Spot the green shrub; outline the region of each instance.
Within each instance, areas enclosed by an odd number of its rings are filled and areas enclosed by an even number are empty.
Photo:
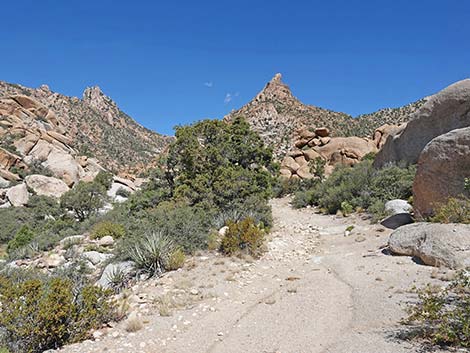
[[[126,232],[124,227],[122,225],[108,221],[103,221],[98,223],[94,226],[90,235],[90,239],[100,239],[106,236],[111,236],[115,239],[118,239],[124,236]]]
[[[0,301],[2,305],[0,309],[0,330],[3,334],[3,345],[13,352],[42,352],[49,349],[55,349],[67,343],[73,343],[88,337],[91,329],[95,329],[112,318],[112,307],[108,300],[108,294],[95,286],[85,286],[77,289],[70,280],[56,277],[46,279],[41,277],[18,280],[0,274]]]
[[[263,244],[265,236],[264,231],[257,226],[252,218],[247,218],[238,222],[229,222],[227,231],[221,242],[221,251],[229,256],[241,251],[249,253],[250,255],[257,256],[260,254],[261,247]]]
[[[93,215],[96,214],[99,209],[103,207],[106,199],[106,188],[101,183],[95,182],[88,183],[80,181],[75,187],[61,196],[60,202],[62,207],[72,212],[79,221],[83,221]]]
[[[116,196],[120,196],[125,198],[129,198],[131,194],[128,190],[121,187],[122,188],[119,188],[116,192]]]
[[[343,201],[341,204],[341,212],[342,212],[344,216],[350,215],[354,210],[352,205],[347,201]]]
[[[460,272],[452,282],[446,287],[432,287],[429,285],[418,290],[418,301],[408,307],[409,317],[403,322],[412,325],[409,334],[411,337],[424,339],[438,345],[463,347],[470,348],[470,281],[469,274],[465,272]]]
[[[174,242],[167,236],[160,232],[154,232],[143,236],[128,246],[127,251],[131,260],[135,262],[137,268],[145,272],[150,276],[159,275],[163,273],[168,267],[170,256],[175,250]]]
[[[313,190],[308,190],[304,191],[298,191],[296,192],[292,201],[292,206],[295,208],[303,208],[307,206],[315,204],[314,203],[314,199],[313,199],[315,194]]]
[[[366,159],[352,167],[342,166],[338,166],[328,178],[322,182],[314,185],[309,189],[296,193],[293,203],[296,207],[304,207],[308,205],[316,205],[327,212],[333,214],[340,210],[344,212],[345,210],[343,206],[346,206],[346,213],[351,213],[352,210],[361,209],[366,210],[373,213],[373,219],[378,220],[384,213],[384,203],[393,199],[408,199],[412,194],[412,186],[414,177],[416,170],[414,166],[403,167],[394,165],[390,165],[378,170],[374,169],[372,165],[372,160]]]
[[[18,232],[22,226],[26,225],[30,228],[35,230],[42,225],[48,222],[47,217],[57,218],[62,214],[57,200],[49,197],[35,195],[30,197],[27,207],[12,207],[4,209],[0,209],[0,224],[2,225],[0,228],[0,243],[8,242]]]
[[[320,183],[320,179],[287,179],[280,177],[276,179],[276,181],[273,187],[273,196],[277,198],[283,197],[289,195],[298,193],[312,189],[315,186]]]
[[[146,212],[147,221],[151,225],[146,225],[144,221],[139,224],[143,225],[139,234],[145,233],[150,229],[157,229],[161,232],[175,244],[180,247],[185,251],[189,253],[207,246],[207,239],[213,220],[215,211],[196,206],[192,207],[178,202],[162,202],[155,208]]]
[[[26,224],[30,224],[34,222],[34,216],[31,211],[24,207],[11,207],[4,209],[0,209],[0,224],[2,225],[0,228],[0,243],[5,243],[12,239],[16,233],[20,230],[20,228]]]
[[[113,176],[111,173],[103,171],[100,171],[96,176],[93,182],[99,185],[101,185],[107,190],[111,188],[113,180]]]
[[[33,239],[34,239],[36,234],[27,226],[25,225],[16,233],[13,239],[8,242],[7,253],[11,254],[15,251],[31,243]]]
[[[470,224],[470,199],[463,198],[459,199],[455,198],[449,198],[447,203],[442,204],[438,205],[434,216],[430,218],[430,222],[445,223],[463,223]]]
[[[395,199],[401,199],[406,200],[412,196],[412,188],[414,179],[416,172],[416,166],[412,165],[406,167],[398,165],[390,165],[381,169],[375,170],[370,181],[370,186],[371,198],[387,201]]]

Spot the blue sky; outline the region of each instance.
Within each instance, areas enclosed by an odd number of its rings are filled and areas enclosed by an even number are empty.
[[[108,1],[58,1],[18,1],[2,2],[2,17],[0,35],[0,79],[33,87],[46,83],[53,91],[80,97],[85,86],[98,85],[126,112],[147,127],[162,133],[172,133],[172,127],[204,118],[218,118],[248,102],[276,72],[280,72],[297,97],[306,103],[354,115],[405,104],[437,91],[451,83],[470,76],[470,0],[407,0],[249,1],[243,0],[221,1]]]

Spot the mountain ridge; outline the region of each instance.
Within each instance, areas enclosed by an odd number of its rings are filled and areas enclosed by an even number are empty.
[[[156,156],[164,152],[173,137],[160,134],[142,126],[128,115],[122,111],[112,99],[104,94],[98,86],[88,87],[84,90],[82,98],[64,95],[50,90],[47,85],[42,85],[38,88],[30,88],[17,84],[0,81],[0,96],[8,96],[23,95],[33,98],[54,112],[72,141],[72,146],[82,154],[96,157],[103,166],[111,170],[124,171],[131,173],[140,171],[155,160]]]
[[[295,97],[287,84],[282,81],[282,75],[278,72],[252,100],[240,108],[229,113],[223,119],[228,122],[237,116],[244,116],[255,131],[259,133],[268,144],[272,146],[277,157],[282,158],[292,146],[299,132],[304,129],[314,129],[318,127],[325,127],[329,129],[331,136],[346,136],[371,137],[376,129],[385,124],[398,125],[411,120],[411,115],[423,105],[427,98],[396,108],[385,108],[375,112],[354,117],[346,113],[338,112],[313,105],[305,104]]]

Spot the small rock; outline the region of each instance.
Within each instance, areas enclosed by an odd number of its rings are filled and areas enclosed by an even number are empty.
[[[113,257],[113,255],[109,254],[105,254],[95,251],[87,251],[89,252],[84,252],[81,257],[89,261],[94,265],[97,265]]]
[[[227,232],[229,229],[229,227],[227,226],[223,226],[225,227],[220,228],[218,232],[220,236],[225,236]]]
[[[62,247],[65,245],[72,243],[76,244],[81,242],[84,241],[85,237],[84,235],[76,235],[72,236],[69,236],[62,239],[59,243]]]
[[[111,246],[114,244],[114,240],[113,237],[108,235],[109,236],[104,236],[104,237],[98,240],[98,245],[103,246]]]

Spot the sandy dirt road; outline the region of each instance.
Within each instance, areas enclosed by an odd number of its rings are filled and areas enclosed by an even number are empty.
[[[137,310],[142,313],[143,329],[133,333],[125,332],[125,321],[105,331],[97,340],[84,342],[63,348],[61,352],[108,352],[225,353],[387,353],[416,352],[418,348],[395,338],[399,320],[405,315],[403,303],[414,297],[408,290],[413,286],[428,282],[433,268],[418,265],[409,258],[389,256],[381,252],[390,232],[357,216],[342,218],[317,214],[314,209],[295,210],[290,207],[288,199],[272,200],[275,223],[266,252],[261,259],[253,261],[226,258],[213,254],[203,254],[194,259],[194,264],[182,270],[167,274],[163,278],[135,286],[132,291],[142,299]],[[184,298],[184,303],[165,316],[159,315],[161,297]],[[348,226],[355,226],[350,235],[344,236]]]

